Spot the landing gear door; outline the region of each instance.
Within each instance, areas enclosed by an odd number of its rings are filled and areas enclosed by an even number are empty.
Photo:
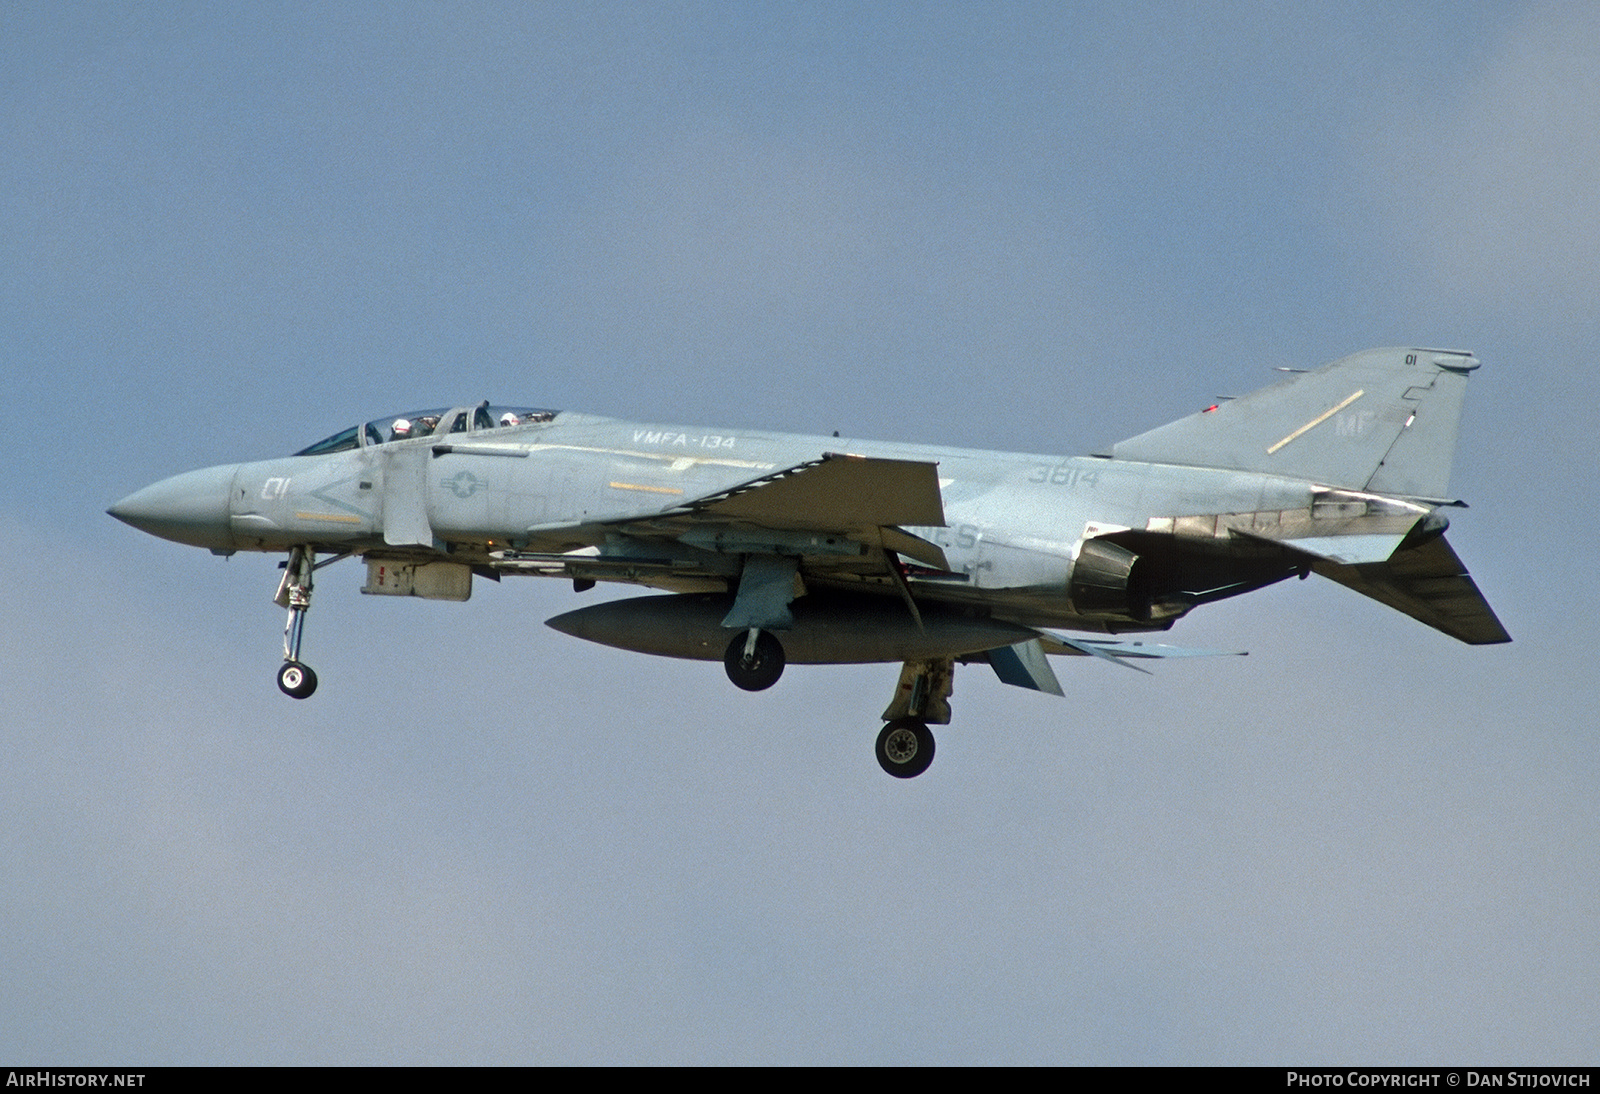
[[[426,478],[431,447],[425,443],[391,446],[383,453],[385,492],[383,511],[383,529],[385,542],[392,546],[433,546],[434,538],[428,517],[426,501]]]

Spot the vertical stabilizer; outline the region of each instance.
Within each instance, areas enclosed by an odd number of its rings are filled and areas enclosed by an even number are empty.
[[[1480,363],[1468,352],[1414,348],[1388,348],[1355,354],[1119,443],[1105,453],[1117,459],[1250,471],[1306,479],[1326,485],[1420,498],[1446,498],[1467,377]]]

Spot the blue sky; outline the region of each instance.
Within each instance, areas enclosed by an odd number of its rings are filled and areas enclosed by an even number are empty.
[[[1600,809],[1590,609],[1600,294],[1600,15],[1581,5],[586,5],[7,5],[0,15],[0,353],[12,398],[13,471],[0,486],[14,565],[4,615],[0,868],[0,1058],[40,1063],[903,1063],[1593,1062]],[[407,407],[492,399],[643,418],[1077,454],[1362,347],[1402,344],[1466,347],[1480,355],[1457,457],[1453,541],[1517,642],[1470,650],[1326,582],[1293,583],[1194,614],[1173,641],[1250,649],[1250,658],[1173,664],[1143,678],[1099,664],[1061,663],[1065,701],[1021,693],[966,669],[932,771],[909,785],[884,778],[869,754],[894,667],[792,669],[770,693],[736,694],[716,666],[655,661],[563,639],[541,621],[583,603],[561,582],[482,583],[466,606],[363,598],[352,563],[324,570],[305,640],[323,687],[305,704],[278,695],[274,558],[212,556],[140,535],[102,514],[121,495],[179,470],[288,453],[353,422]]]

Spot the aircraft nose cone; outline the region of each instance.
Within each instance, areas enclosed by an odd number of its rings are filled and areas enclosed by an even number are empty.
[[[235,550],[230,520],[229,502],[237,465],[225,465],[180,474],[148,486],[119,501],[107,510],[108,514],[144,532],[176,542],[223,551]]]

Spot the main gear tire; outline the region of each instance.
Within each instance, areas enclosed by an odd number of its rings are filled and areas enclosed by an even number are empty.
[[[786,659],[781,643],[771,634],[765,631],[759,631],[751,654],[746,657],[746,648],[749,644],[747,633],[740,633],[731,640],[725,652],[724,664],[729,680],[743,690],[755,692],[767,689],[777,682],[784,670]]]
[[[876,752],[878,762],[885,772],[897,778],[906,779],[915,777],[926,771],[934,758],[935,746],[934,738],[926,723],[913,718],[901,718],[890,722],[884,726],[877,739]]]

